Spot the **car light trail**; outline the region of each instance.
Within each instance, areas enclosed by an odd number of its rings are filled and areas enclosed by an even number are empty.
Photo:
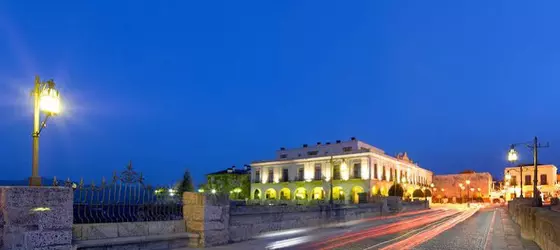
[[[396,222],[364,230],[358,232],[345,234],[325,241],[313,244],[312,248],[319,248],[319,246],[324,246],[320,249],[331,249],[344,246],[350,244],[361,241],[368,238],[372,238],[395,233],[414,228],[440,220],[444,218],[460,213],[453,210],[441,210],[429,215],[404,221]]]
[[[413,237],[408,238],[383,248],[380,250],[393,250],[410,249],[421,244],[426,241],[431,239],[436,236],[470,217],[479,210],[477,209],[472,209],[461,213],[458,216],[448,220],[431,228],[423,230],[423,232],[417,234]]]

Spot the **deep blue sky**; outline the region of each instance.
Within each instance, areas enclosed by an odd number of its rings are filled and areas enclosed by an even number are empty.
[[[560,90],[560,43],[558,2],[489,1],[345,1],[190,1],[29,1],[0,1],[0,116],[0,179],[21,179],[30,175],[31,156],[31,112],[28,94],[35,74],[55,79],[66,99],[66,113],[54,119],[41,136],[41,176],[85,177],[88,182],[122,169],[129,160],[153,183],[168,183],[178,180],[187,166],[199,182],[205,173],[262,159],[273,158],[275,149],[349,138],[353,135],[390,153],[406,151],[424,167],[439,173],[454,173],[468,168],[501,175],[508,145],[513,142],[531,140],[535,134],[553,146],[542,151],[542,161],[560,164],[560,146],[558,101]],[[529,160],[528,151],[522,149],[524,159]]]

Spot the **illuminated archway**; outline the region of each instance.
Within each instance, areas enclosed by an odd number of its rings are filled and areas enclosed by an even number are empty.
[[[354,186],[352,189],[352,199],[355,204],[359,203],[359,195],[360,193],[364,193],[364,189],[362,187],[358,186]]]
[[[307,190],[305,188],[301,187],[299,188],[298,188],[294,191],[294,195],[296,200],[306,200],[307,198]]]
[[[325,193],[322,187],[314,187],[312,191],[312,199],[316,200],[320,200],[324,199]]]
[[[259,189],[255,189],[253,193],[253,199],[258,200],[262,199],[261,198],[261,191]]]
[[[374,185],[371,189],[370,197],[371,196],[377,196],[381,195],[380,190],[375,186]]]
[[[268,199],[276,199],[276,190],[275,190],[271,188],[267,190],[265,194],[265,198]]]
[[[386,187],[382,186],[380,189],[380,192],[379,193],[383,196],[388,196],[388,189]]]
[[[291,198],[291,191],[287,188],[282,188],[280,191],[280,197],[278,197],[282,200],[290,200]]]
[[[343,188],[339,186],[337,186],[333,188],[333,200],[344,200],[345,195],[344,192]]]

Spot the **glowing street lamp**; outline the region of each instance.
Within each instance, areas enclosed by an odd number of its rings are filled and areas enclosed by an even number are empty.
[[[57,115],[61,112],[61,108],[59,91],[55,88],[55,84],[53,80],[49,80],[45,82],[41,82],[40,78],[36,75],[34,88],[31,94],[32,94],[34,101],[34,108],[33,131],[32,136],[33,140],[32,163],[32,174],[29,180],[29,186],[41,186],[41,178],[39,175],[38,162],[39,164],[39,136],[43,128],[46,128],[46,123],[49,117]],[[45,113],[45,118],[41,123],[41,112]]]

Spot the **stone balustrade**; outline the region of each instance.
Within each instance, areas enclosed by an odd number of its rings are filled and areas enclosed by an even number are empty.
[[[555,250],[560,249],[560,213],[543,207],[532,207],[532,199],[523,199],[519,198],[513,200],[508,203],[508,210],[511,217],[521,227],[521,235],[523,238],[532,240],[539,245],[540,248],[544,250]]]

